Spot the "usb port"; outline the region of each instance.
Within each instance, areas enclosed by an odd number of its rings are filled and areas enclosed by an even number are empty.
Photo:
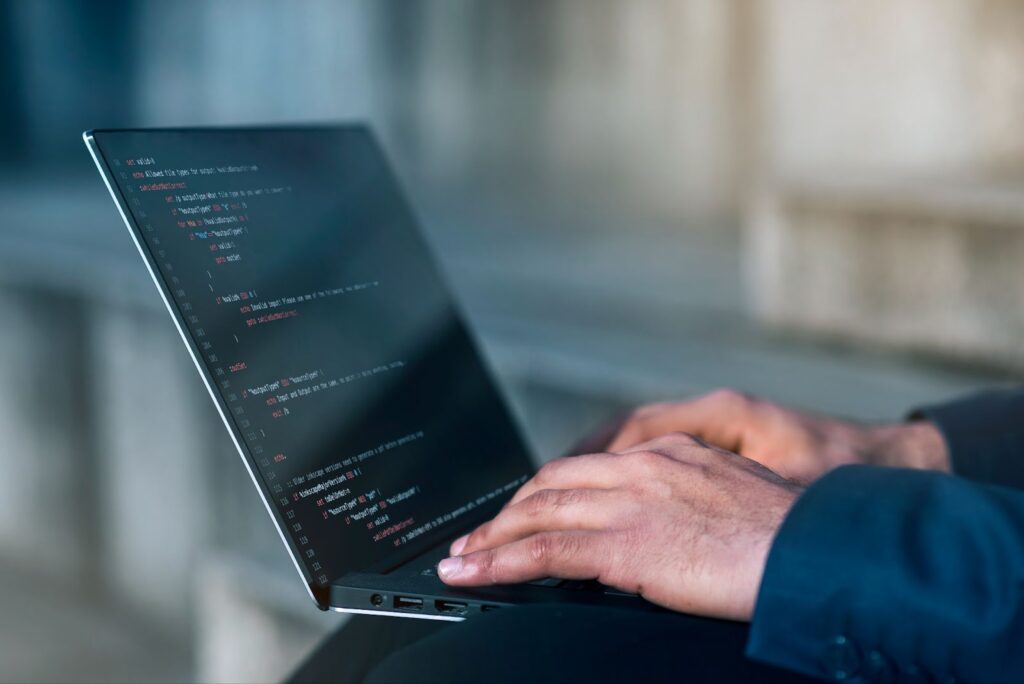
[[[435,606],[436,610],[441,613],[460,615],[466,615],[468,607],[467,603],[453,601],[441,600],[435,600]]]
[[[422,610],[423,604],[423,599],[410,597],[398,596],[396,595],[393,602],[394,608],[398,609],[419,611]]]

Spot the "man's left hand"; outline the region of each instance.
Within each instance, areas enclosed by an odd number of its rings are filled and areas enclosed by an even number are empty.
[[[686,434],[674,433],[616,453],[601,453],[558,459],[542,466],[495,518],[452,544],[451,557],[439,564],[440,579],[453,586],[476,586],[519,583],[547,577],[596,580],[620,590],[633,593],[672,610],[738,620],[750,620],[771,542],[784,518],[803,488],[752,460],[709,445]]]

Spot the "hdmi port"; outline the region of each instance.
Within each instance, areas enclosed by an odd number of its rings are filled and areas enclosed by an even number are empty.
[[[417,611],[422,610],[423,604],[423,599],[417,598],[399,596],[395,595],[393,604],[395,609],[412,610]]]
[[[441,613],[464,615],[467,613],[468,607],[467,603],[443,600],[435,600],[435,606],[436,610]]]

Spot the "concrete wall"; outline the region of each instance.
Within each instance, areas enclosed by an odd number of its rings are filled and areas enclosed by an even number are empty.
[[[94,398],[89,390],[87,322],[81,311],[81,300],[70,293],[8,283],[0,288],[0,320],[4,331],[0,338],[0,470],[3,474],[3,494],[0,498],[0,548],[14,563],[35,574],[62,582],[84,585],[97,576],[100,566],[96,547],[101,523],[95,506],[98,485],[96,471],[97,459],[90,411]]]
[[[978,143],[972,123],[975,105],[969,95],[974,85],[970,66],[974,60],[972,24],[976,3],[965,0],[907,0],[895,3],[878,0],[842,0],[824,3],[813,0],[774,0],[762,6],[761,51],[757,56],[765,172],[781,175],[860,169],[930,170],[964,166],[976,157]]]
[[[754,313],[773,325],[994,364],[1020,365],[1024,360],[1022,340],[1024,227],[1019,179],[1024,165],[1024,33],[1024,4],[1003,0],[912,0],[895,4],[877,0],[823,3],[806,0],[777,0],[765,6],[758,100],[761,112],[760,179],[747,226],[748,285]]]
[[[489,182],[506,192],[521,186],[563,193],[590,193],[590,197],[694,217],[727,213],[733,209],[737,119],[733,23],[737,0],[671,0],[637,3],[608,0],[559,0],[552,2],[437,0],[413,3],[352,0],[289,3],[232,0],[212,4],[145,4],[141,19],[141,41],[149,48],[140,68],[142,119],[153,124],[262,122],[370,118],[398,155],[402,170],[423,183],[448,188]],[[198,29],[183,36],[165,27],[187,23]],[[294,78],[292,74],[315,74],[314,78]]]
[[[124,599],[174,633],[189,633],[196,570],[216,528],[214,517],[218,458],[231,456],[230,446],[213,431],[218,422],[186,351],[154,292],[154,307],[141,307],[96,301],[89,312],[92,355],[89,366],[95,378],[91,388],[96,404],[92,419],[98,430],[99,460],[96,473],[101,485],[98,505],[102,518],[104,579]]]
[[[762,320],[774,326],[847,340],[853,339],[988,365],[1024,368],[1024,195],[1020,190],[947,184],[938,188],[895,178],[887,182],[875,178],[858,184],[848,180],[787,185],[765,196],[751,214],[746,247],[752,306]]]
[[[806,176],[817,172],[870,171],[929,174],[979,172],[1019,172],[1024,166],[1024,131],[1019,123],[1024,107],[1024,5],[1013,0],[907,0],[897,3],[880,0],[846,0],[824,3],[813,0],[773,0],[759,5],[757,50],[751,60],[754,71],[762,170],[771,176]]]

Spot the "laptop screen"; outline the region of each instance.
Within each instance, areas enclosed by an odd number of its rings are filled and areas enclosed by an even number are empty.
[[[380,148],[365,127],[284,130],[96,131],[93,138],[158,278],[162,281],[248,460],[254,476],[314,586],[323,586],[346,572],[375,566],[440,541],[479,513],[505,501],[532,471],[528,453],[456,311]]]

